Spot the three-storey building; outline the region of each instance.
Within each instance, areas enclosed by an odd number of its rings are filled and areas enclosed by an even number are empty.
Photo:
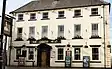
[[[110,33],[109,28],[110,24],[109,21],[110,3],[100,0],[34,0],[23,6],[11,12],[12,15],[16,17],[16,20],[14,21],[12,37],[12,42],[10,48],[10,53],[9,64],[12,65],[18,65],[19,59],[20,57],[24,57],[25,61],[25,66],[32,66],[32,65],[40,67],[64,67],[67,65],[66,61],[66,57],[69,56],[70,58],[70,62],[68,60],[68,65],[70,63],[71,67],[83,67],[84,65],[84,58],[87,58],[89,63],[88,62],[89,67],[109,67],[111,66],[110,53]]]

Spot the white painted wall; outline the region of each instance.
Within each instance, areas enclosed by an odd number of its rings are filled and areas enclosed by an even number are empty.
[[[37,20],[35,21],[28,21],[30,16],[30,12],[26,12],[22,14],[24,14],[24,18],[22,19],[26,20],[22,22],[18,22],[14,23],[13,36],[13,46],[22,46],[24,43],[27,46],[38,46],[38,44],[29,44],[27,40],[29,35],[29,28],[30,26],[34,26],[36,27],[35,34],[36,35],[35,37],[36,39],[40,39],[41,37],[41,27],[47,25],[48,27],[48,38],[53,39],[57,38],[58,30],[58,25],[64,25],[64,35],[67,40],[62,40],[62,43],[54,44],[48,44],[53,47],[52,48],[51,55],[53,54],[53,50],[55,52],[53,57],[51,56],[50,62],[50,66],[52,67],[56,67],[56,66],[60,67],[64,67],[65,64],[63,63],[55,63],[56,60],[57,62],[57,47],[56,49],[55,45],[68,45],[66,44],[70,43],[70,45],[86,45],[86,41],[88,46],[91,45],[101,45],[100,49],[99,47],[100,54],[99,56],[101,63],[91,63],[90,66],[93,67],[103,67],[104,65],[104,46],[103,41],[104,43],[104,39],[103,32],[104,34],[103,25],[103,18],[101,18],[101,16],[103,17],[103,7],[101,6],[92,6],[88,7],[75,8],[61,9],[45,11],[38,11],[36,12],[36,16]],[[98,33],[101,38],[102,39],[89,39],[91,36],[91,23],[98,23]],[[83,39],[76,39],[72,40],[72,39],[74,35],[74,24],[81,24],[81,35]],[[82,47],[81,50],[81,61],[83,60],[83,56],[85,56],[89,55],[90,57],[90,59],[92,59],[91,54],[92,56],[92,48],[90,47],[86,48]],[[17,28],[19,27],[23,27],[23,37],[24,41],[14,41],[17,37]],[[75,9],[81,9],[81,13],[83,17],[75,18],[73,18]],[[90,18],[91,12],[91,8],[98,8],[98,14],[102,15],[100,16],[91,16]],[[56,19],[58,16],[58,11],[62,11],[61,10],[65,11],[65,19]],[[49,12],[49,16],[50,20],[41,20],[42,18],[42,12]],[[109,25],[109,13],[106,12],[109,12],[109,8],[107,5],[105,8],[105,17]],[[13,62],[15,59],[15,49],[12,49],[12,54],[14,54],[11,58],[11,65],[18,65],[14,62]],[[72,66],[75,67],[82,67],[82,63],[72,63]],[[37,53],[36,51],[34,60],[37,60],[36,55],[37,57]],[[17,15],[20,13],[17,13],[16,16],[17,19]],[[70,33],[68,33],[68,30],[70,30]],[[109,32],[108,29],[106,32],[110,33]],[[26,65],[30,65],[28,62]],[[53,34],[50,32],[53,31]],[[105,38],[108,39],[109,39],[109,37]],[[72,52],[72,56],[73,58],[73,54]],[[39,32],[39,34],[36,33]],[[24,34],[25,32],[26,34],[26,35]],[[66,50],[66,48],[63,49]],[[72,51],[73,53],[73,48]],[[36,66],[36,61],[35,64]],[[86,31],[87,29],[87,33]]]

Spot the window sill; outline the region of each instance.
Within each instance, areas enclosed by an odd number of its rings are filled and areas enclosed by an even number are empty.
[[[88,39],[101,39],[101,37],[97,36],[92,36]]]
[[[99,14],[95,14],[93,15],[89,15],[92,16],[101,16]]]
[[[57,17],[59,18],[55,18],[58,19],[66,19],[66,17]]]
[[[15,59],[17,60],[14,60],[14,62],[19,62],[19,59]]]
[[[57,63],[62,62],[66,62],[63,60],[58,60],[54,62],[59,62]]]
[[[40,20],[50,20],[50,18],[43,18]]]
[[[82,17],[84,16],[73,16],[73,18],[77,18]]]
[[[15,38],[17,39],[13,41],[23,41],[23,39],[21,38]]]
[[[36,62],[33,60],[26,60],[26,62]]]
[[[78,60],[77,61],[75,60],[71,62],[76,63],[82,63],[84,61]]]
[[[94,60],[90,61],[90,63],[101,63],[101,61],[97,60]]]
[[[25,20],[23,20],[18,20],[15,22],[21,22]]]
[[[36,21],[38,19],[30,19],[27,21]]]
[[[74,39],[84,39],[81,37],[73,37],[75,38],[71,38]]]

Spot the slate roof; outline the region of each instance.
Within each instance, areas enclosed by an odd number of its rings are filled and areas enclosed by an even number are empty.
[[[32,1],[21,7],[9,13],[12,13],[25,12],[32,11],[45,10],[57,9],[66,8],[72,7],[70,8],[75,7],[89,6],[96,5],[104,5],[111,4],[102,0],[56,0],[58,1],[54,0],[41,0],[37,1],[35,0],[33,1]]]

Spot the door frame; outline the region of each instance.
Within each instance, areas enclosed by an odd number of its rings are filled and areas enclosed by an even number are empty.
[[[41,63],[42,61],[42,53],[43,51],[46,52],[46,60],[47,58],[46,63],[46,67],[50,67],[50,52],[52,48],[52,47],[44,43],[42,43],[36,47],[38,48],[37,55],[37,65],[38,67],[42,67]]]

